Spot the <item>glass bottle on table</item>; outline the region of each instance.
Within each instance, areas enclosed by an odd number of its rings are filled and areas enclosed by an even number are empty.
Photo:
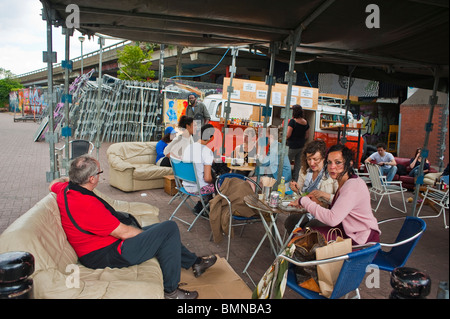
[[[280,194],[280,198],[283,199],[284,199],[285,195],[286,188],[285,184],[285,180],[283,176],[281,178],[280,184],[278,186],[278,191]]]

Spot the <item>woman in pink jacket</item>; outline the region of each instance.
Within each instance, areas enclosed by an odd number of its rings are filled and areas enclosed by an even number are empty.
[[[354,245],[360,245],[369,242],[379,242],[380,231],[378,226],[377,221],[372,212],[369,192],[365,182],[354,173],[353,168],[353,152],[345,146],[338,144],[330,148],[328,152],[326,164],[329,175],[338,182],[338,189],[330,206],[329,209],[323,207],[316,202],[314,191],[291,204],[297,206],[302,206],[317,219],[328,226],[324,227],[316,227],[312,229],[320,231],[326,237],[329,229],[334,228],[340,228],[344,237],[352,239]]]

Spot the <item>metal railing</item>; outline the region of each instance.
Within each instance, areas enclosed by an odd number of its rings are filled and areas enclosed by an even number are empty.
[[[111,51],[130,44],[133,41],[125,40],[109,46],[103,48],[103,52]],[[99,49],[88,53],[84,54],[71,60],[73,62],[80,61],[81,59],[85,59],[94,56],[98,54],[100,50]],[[15,75],[14,78],[19,78],[47,71],[47,67],[45,67],[40,69],[24,73],[19,75]],[[54,68],[61,67],[61,62],[59,63],[55,63],[53,66]]]

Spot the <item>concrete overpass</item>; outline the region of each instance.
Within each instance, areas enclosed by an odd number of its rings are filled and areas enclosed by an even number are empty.
[[[121,49],[126,45],[132,43],[129,41],[125,41],[103,48],[102,61],[103,59],[102,68],[102,73],[116,76],[118,68],[118,56],[117,51]],[[83,58],[83,70],[85,73],[94,68],[98,71],[99,59],[99,50],[97,50],[72,59],[73,65],[73,69],[69,76],[70,77],[69,82],[70,82],[81,74],[81,63]],[[17,76],[16,79],[20,81],[25,87],[34,86],[47,86],[47,68],[37,69]],[[54,84],[64,84],[64,70],[61,65],[61,63],[57,63],[53,65],[53,76]]]
[[[227,74],[228,66],[231,65],[231,53],[225,55],[227,48],[185,47],[182,51],[181,63],[183,68],[182,72],[183,76],[196,75],[202,74],[211,70],[220,61],[222,62],[207,76],[201,79],[206,82],[211,82],[211,75],[222,76]],[[268,57],[256,55],[244,50],[239,52],[239,56],[236,62],[237,70],[237,74],[249,77],[260,78],[263,80],[268,68]],[[118,69],[118,50],[121,50],[124,46],[133,43],[130,41],[125,41],[103,48],[102,61],[102,74],[107,74],[116,77]],[[26,87],[47,85],[47,68],[43,68],[18,75],[16,78]],[[169,77],[175,75],[175,71],[177,60],[177,50],[176,46],[166,46],[164,53],[164,77]],[[99,50],[97,50],[83,55],[83,69],[85,73],[95,68],[94,77],[98,71],[99,59]],[[53,65],[53,76],[54,84],[64,84],[64,70],[59,62]],[[72,59],[73,69],[69,76],[69,82],[71,82],[80,75],[82,56]],[[152,64],[151,69],[158,73],[161,53],[158,49],[152,55]]]

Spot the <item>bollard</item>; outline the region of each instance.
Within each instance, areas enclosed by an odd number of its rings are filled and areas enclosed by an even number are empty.
[[[442,281],[440,282],[439,283],[437,295],[437,299],[449,299],[449,291],[448,282]]]
[[[431,287],[431,280],[429,276],[423,272],[413,268],[405,267],[399,267],[392,270],[390,282],[393,289],[388,299],[424,299],[430,293]]]
[[[29,277],[34,271],[34,257],[30,253],[17,251],[18,252],[8,252],[0,254],[0,299],[29,299],[33,298],[33,280]]]

